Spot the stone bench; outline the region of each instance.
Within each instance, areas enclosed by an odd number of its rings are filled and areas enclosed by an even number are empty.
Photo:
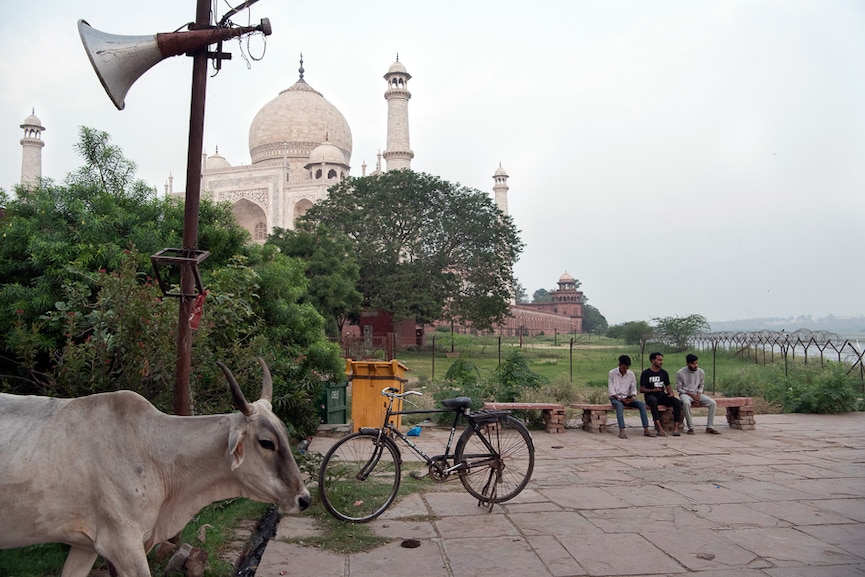
[[[749,397],[713,397],[718,408],[726,408],[726,416],[729,427],[742,430],[752,430],[756,428],[754,415],[753,398]],[[582,410],[582,429],[594,433],[605,432],[607,425],[607,412],[615,410],[609,402],[604,404],[569,404],[571,408]],[[668,431],[673,429],[673,408],[661,405],[658,408],[660,412],[662,426]],[[692,403],[692,408],[700,408],[704,406],[699,403]],[[624,409],[637,411],[636,407],[630,407],[626,405]],[[649,413],[649,406],[645,408]]]
[[[540,410],[544,421],[544,428],[547,433],[559,433],[564,432],[566,419],[565,412],[565,406],[561,404],[547,403],[528,403],[506,402],[486,402],[483,406],[484,409],[500,410]]]

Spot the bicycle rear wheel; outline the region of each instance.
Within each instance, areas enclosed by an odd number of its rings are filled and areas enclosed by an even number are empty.
[[[470,426],[461,434],[455,449],[455,462],[465,468],[460,473],[460,480],[467,491],[481,502],[500,503],[512,499],[524,489],[532,474],[534,462],[534,446],[529,432],[522,423],[510,416],[506,416],[500,420],[479,425],[481,431],[477,432]]]
[[[336,518],[350,522],[367,522],[379,516],[388,508],[395,498],[400,485],[401,469],[399,450],[390,439],[373,434],[359,432],[348,435],[332,446],[323,459],[319,473],[319,496],[326,509]]]

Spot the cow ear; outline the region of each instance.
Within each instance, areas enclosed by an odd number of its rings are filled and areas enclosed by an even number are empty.
[[[243,463],[245,454],[244,451],[243,438],[245,435],[243,430],[237,429],[232,429],[229,436],[228,451],[229,456],[231,459],[231,470],[234,471]]]

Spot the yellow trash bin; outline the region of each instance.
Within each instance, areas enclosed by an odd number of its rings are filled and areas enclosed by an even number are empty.
[[[388,399],[381,394],[382,389],[389,386],[404,392],[404,384],[407,380],[404,375],[408,368],[397,360],[387,361],[357,361],[346,359],[346,373],[351,382],[352,431],[357,431],[362,427],[380,427],[384,419]],[[401,400],[395,400],[393,410],[401,410],[402,406]],[[392,421],[398,428],[401,424],[401,416],[395,416]]]

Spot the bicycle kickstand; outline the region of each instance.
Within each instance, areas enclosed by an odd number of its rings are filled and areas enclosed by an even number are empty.
[[[483,494],[488,495],[488,499],[478,501],[478,507],[483,507],[487,509],[488,513],[492,512],[494,505],[494,501],[496,497],[497,480],[494,478],[491,480],[492,488],[489,492],[490,487],[489,483],[484,489]]]

